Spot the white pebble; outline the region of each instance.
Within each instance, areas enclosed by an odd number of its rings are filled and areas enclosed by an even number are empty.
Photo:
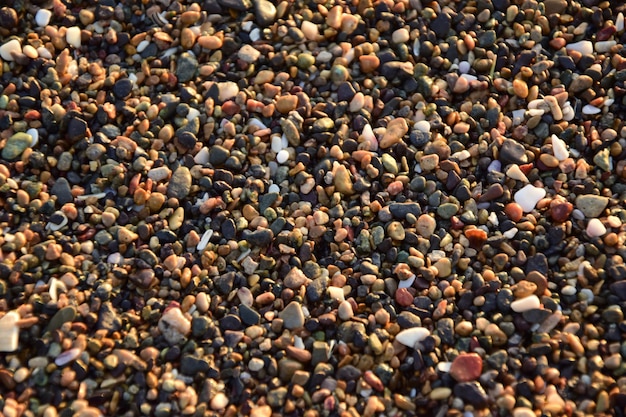
[[[465,74],[461,74],[460,78],[463,78],[467,80],[471,83],[472,81],[476,81],[478,78],[475,76],[470,74],[464,73]]]
[[[22,48],[20,42],[16,39],[12,39],[0,46],[0,56],[3,60],[8,61],[14,61],[13,55],[22,55]]]
[[[617,16],[616,20],[615,25],[617,32],[620,32],[624,30],[624,16],[622,12],[620,12]]]
[[[283,149],[284,150],[279,151],[276,156],[276,161],[280,164],[282,164],[288,161],[289,159],[289,153],[287,150]]]
[[[250,33],[250,40],[253,42],[255,42],[261,39],[261,30],[258,28],[254,28]]]
[[[561,289],[561,293],[566,296],[571,296],[575,295],[577,291],[575,286],[570,285],[566,285]]]
[[[504,234],[502,235],[509,239],[510,239],[514,238],[518,231],[518,229],[516,228],[512,228],[503,233]]]
[[[199,252],[203,251],[208,245],[213,233],[213,229],[207,229],[209,230],[205,231],[200,240],[196,248]]]
[[[607,230],[603,223],[598,219],[591,219],[588,224],[586,230],[587,235],[590,237],[598,237],[604,235],[607,231]]]
[[[146,40],[144,40],[140,42],[139,43],[137,46],[136,51],[139,53],[143,52],[149,45],[150,43],[150,41]]]
[[[525,182],[529,182],[528,178],[526,176],[521,170],[519,166],[515,164],[513,164],[507,169],[506,174],[509,177],[515,180]]]
[[[568,158],[569,154],[565,142],[553,134],[552,139],[553,153],[557,160],[562,161]]]
[[[540,302],[539,298],[535,295],[531,295],[526,297],[512,302],[510,306],[512,310],[519,313],[520,312],[529,311],[527,310],[535,309],[540,307]]]
[[[398,342],[406,346],[411,348],[415,348],[417,344],[423,340],[431,334],[428,329],[421,327],[414,327],[407,329],[403,330],[398,333],[395,338]]]
[[[41,46],[37,48],[37,50],[38,56],[47,59],[52,59],[52,54],[43,46]]]
[[[66,42],[75,48],[80,48],[81,44],[81,31],[79,27],[75,26],[69,28],[67,28],[66,35]]]
[[[566,50],[569,51],[577,51],[584,55],[591,55],[593,52],[593,45],[591,41],[584,40],[582,41],[581,41],[566,45]]]
[[[191,322],[183,313],[179,307],[170,307],[172,308],[167,308],[161,317],[158,323],[158,328],[169,343],[174,344],[179,343],[191,330]]]
[[[278,135],[274,135],[271,139],[271,150],[276,153],[280,152],[284,148],[282,138]]]
[[[280,191],[280,187],[276,184],[271,184],[268,188],[268,192],[271,193],[276,192],[274,193],[279,193]]]
[[[517,203],[521,206],[524,212],[528,212],[532,211],[540,200],[546,196],[546,192],[545,189],[536,187],[530,184],[528,184],[516,193],[514,198]]]
[[[416,278],[416,277],[413,273],[408,279],[402,280],[399,281],[398,288],[410,288],[413,284]]]
[[[422,120],[415,123],[414,128],[422,132],[429,133],[431,128],[431,123],[425,120]]]
[[[187,120],[190,121],[194,120],[195,118],[200,116],[200,111],[197,109],[193,107],[190,107],[188,113],[186,117]],[[131,75],[136,75],[133,73],[132,72],[129,76],[129,80],[131,77]],[[135,76],[135,80],[132,81],[136,81],[136,76]]]
[[[44,27],[48,25],[50,21],[52,14],[53,13],[49,10],[45,9],[40,9],[36,12],[35,17],[35,21],[38,27]]]
[[[26,133],[30,135],[31,135],[32,139],[31,143],[31,147],[33,147],[38,143],[39,135],[38,130],[34,128],[29,128]]]
[[[194,157],[194,161],[196,164],[203,165],[209,162],[209,151],[207,147],[202,147]]]
[[[601,112],[601,109],[592,105],[588,104],[582,107],[582,113],[588,115],[593,115],[597,114]]]
[[[343,288],[333,286],[329,286],[327,291],[331,299],[333,299],[342,302],[345,300],[345,296]]]
[[[342,321],[346,321],[351,319],[352,318],[354,313],[353,312],[352,306],[349,301],[345,300],[339,304],[337,312],[339,317]]]
[[[18,349],[19,339],[19,328],[16,322],[20,319],[20,315],[15,311],[10,311],[0,318],[0,352],[12,352]]]
[[[587,301],[590,305],[593,302],[594,298],[594,294],[592,290],[588,288],[585,288],[580,290],[580,294],[582,299]]]

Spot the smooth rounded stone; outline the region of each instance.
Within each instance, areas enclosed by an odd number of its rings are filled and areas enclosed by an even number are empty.
[[[528,184],[515,193],[514,199],[516,203],[520,205],[524,212],[528,212],[532,211],[540,200],[546,196],[546,190],[542,188],[536,187],[530,184]]]
[[[428,239],[432,236],[435,231],[437,224],[436,220],[430,215],[426,214],[422,214],[418,219],[416,225],[416,229],[419,234],[423,237]]]
[[[423,171],[427,172],[434,171],[439,165],[439,155],[435,154],[431,154],[427,155],[423,155],[420,159],[420,167]]]
[[[397,118],[390,121],[387,126],[384,135],[380,141],[379,145],[381,149],[386,149],[402,141],[404,135],[408,132],[409,128],[407,123],[404,118]]]
[[[477,380],[480,375],[481,376],[483,363],[482,359],[477,353],[461,353],[452,362],[449,373],[457,382],[467,382]]]
[[[555,135],[552,135],[552,141],[553,153],[556,159],[560,161],[563,161],[569,157],[569,152],[566,145],[564,141],[559,138]]]
[[[40,27],[46,27],[49,23],[52,16],[52,12],[50,10],[41,8],[43,9],[38,9],[35,15],[35,23]]]
[[[578,52],[583,55],[592,55],[594,51],[593,50],[593,43],[587,40],[584,40],[566,45],[566,50],[569,52],[574,51]]]
[[[518,407],[514,409],[513,408],[512,416],[515,417],[536,417],[536,415],[534,411],[530,408],[526,407]]]
[[[20,319],[19,313],[15,311],[8,311],[0,320],[0,352],[13,352],[17,350],[19,346],[19,335],[20,329],[17,323]]]
[[[532,309],[536,309],[540,308],[540,304],[541,304],[540,300],[535,294],[513,301],[510,306],[512,310],[519,313],[527,311]]]
[[[428,329],[421,327],[415,327],[407,329],[401,331],[395,336],[395,340],[404,345],[410,348],[415,348],[417,344],[421,342],[431,334]]]
[[[67,306],[56,312],[49,322],[45,332],[49,331],[53,331],[60,328],[64,323],[72,322],[76,318],[77,312],[76,307],[72,306]]]
[[[457,213],[459,208],[456,204],[450,203],[445,203],[440,205],[437,209],[437,215],[445,219],[449,219]]]
[[[81,46],[81,29],[77,26],[73,26],[66,29],[66,39],[67,43],[75,48],[80,48]]]
[[[602,236],[606,234],[607,230],[602,221],[596,218],[589,220],[589,222],[586,228],[586,232],[589,237],[598,237]]]
[[[254,16],[259,26],[265,27],[271,25],[276,19],[276,7],[271,1],[263,0],[255,0],[254,5]]]
[[[178,58],[176,62],[177,63],[176,70],[176,76],[179,82],[187,82],[194,78],[198,69],[198,62],[195,56],[187,52],[183,52]]]
[[[573,79],[568,88],[571,93],[576,94],[580,93],[590,88],[594,83],[593,79],[589,76],[583,74]]]
[[[119,99],[123,99],[129,96],[132,91],[133,85],[132,81],[128,78],[121,78],[114,83],[112,91],[114,95]]]
[[[63,367],[68,364],[74,361],[79,357],[82,352],[81,348],[72,348],[63,352],[56,357],[54,363],[59,367]]]
[[[295,289],[299,289],[302,285],[306,284],[309,280],[308,278],[300,268],[293,267],[287,274],[283,280],[284,285],[288,288]]]
[[[230,401],[228,397],[224,393],[220,392],[219,392],[214,395],[212,399],[211,398],[210,406],[212,410],[217,411],[222,410],[226,408]]]
[[[167,191],[168,197],[175,198],[181,200],[187,197],[191,189],[192,181],[192,177],[189,169],[185,166],[181,166],[175,170],[168,184]]]
[[[262,53],[252,46],[245,43],[240,49],[237,54],[238,58],[245,62],[250,64],[254,63],[258,60]]]
[[[392,221],[387,227],[387,235],[390,237],[395,240],[401,241],[405,239],[406,233],[405,235],[405,230],[401,223],[397,221]]]
[[[575,201],[576,208],[580,210],[586,217],[591,218],[597,218],[601,216],[604,210],[608,206],[609,200],[607,197],[589,194],[578,196]]]
[[[304,326],[305,319],[301,304],[295,301],[291,301],[279,314],[279,316],[283,321],[283,326],[287,329],[291,330],[300,328]]]
[[[528,163],[528,156],[526,155],[526,151],[523,145],[517,142],[512,139],[504,139],[504,140],[499,152],[499,157],[503,164],[515,164],[520,165]]]
[[[33,141],[33,137],[29,134],[22,132],[17,132],[12,135],[7,141],[2,151],[2,158],[8,160],[13,160],[17,158],[22,155],[25,150],[30,147]]]
[[[339,318],[344,321],[350,320],[353,316],[354,314],[351,303],[349,301],[345,300],[339,304],[337,312]]]
[[[345,195],[352,195],[354,192],[354,186],[351,178],[350,173],[347,168],[343,165],[339,165],[334,173],[334,179],[333,183],[335,187],[336,191]]]
[[[289,153],[287,150],[283,149],[278,152],[276,156],[276,162],[280,163],[278,164],[283,164],[289,161]]]
[[[172,345],[176,344],[184,340],[186,336],[190,334],[191,330],[191,322],[176,305],[167,308],[159,320],[158,327],[161,332],[167,341]]]
[[[16,39],[11,39],[3,44],[0,48],[0,56],[3,60],[8,61],[14,61],[14,56],[18,56],[22,54],[22,47],[20,42]]]

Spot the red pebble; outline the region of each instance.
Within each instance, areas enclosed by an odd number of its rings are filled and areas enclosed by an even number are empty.
[[[450,367],[450,374],[457,382],[467,382],[476,380],[482,374],[482,359],[477,353],[462,353],[455,358]]]
[[[407,307],[413,304],[413,299],[414,299],[413,295],[409,292],[407,288],[399,288],[395,293],[395,299],[396,301],[400,306]]]
[[[550,214],[552,219],[556,222],[561,223],[566,221],[569,217],[573,210],[573,206],[570,202],[564,201],[553,201],[550,205]]]

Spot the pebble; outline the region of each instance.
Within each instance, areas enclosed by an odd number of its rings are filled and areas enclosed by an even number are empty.
[[[516,192],[514,198],[516,203],[521,207],[524,212],[528,212],[533,211],[539,201],[546,196],[546,191],[542,188],[536,187],[530,184],[528,184]]]
[[[35,21],[37,25],[38,26],[43,28],[44,27],[48,26],[49,23],[52,16],[52,12],[50,10],[41,8],[35,13]]]
[[[296,301],[292,301],[279,313],[279,317],[283,320],[283,326],[287,329],[296,329],[300,328],[304,326],[305,320],[304,314],[302,310],[302,306]]]
[[[590,194],[585,194],[577,197],[575,201],[576,208],[582,212],[587,218],[596,218],[600,217],[604,210],[608,205],[609,201],[607,197]]]
[[[539,298],[535,295],[531,295],[514,301],[510,304],[512,310],[518,313],[524,312],[532,309],[536,309],[540,307],[540,302]]]
[[[590,219],[586,228],[586,232],[589,237],[598,237],[602,236],[606,234],[607,230],[601,220],[594,218],[595,219]]]
[[[396,118],[389,122],[386,128],[386,130],[379,144],[382,149],[386,149],[402,141],[404,135],[408,132],[409,128],[407,123],[404,118]]]
[[[19,56],[22,52],[22,47],[20,42],[16,39],[11,39],[0,46],[0,56],[3,60],[8,61],[14,61],[16,56]]]
[[[7,141],[2,151],[2,158],[8,160],[13,160],[21,156],[24,151],[31,146],[33,141],[33,137],[27,133],[21,132],[17,132],[12,135]]]
[[[177,344],[184,340],[187,335],[191,332],[191,322],[183,313],[179,307],[171,306],[166,309],[159,320],[158,327],[161,332],[169,344],[173,345]]]
[[[15,311],[10,311],[0,318],[0,335],[2,336],[0,339],[0,352],[13,352],[17,350],[19,346],[19,335],[20,331],[17,323],[20,318],[19,314]]]
[[[401,331],[395,336],[395,340],[405,346],[412,348],[416,348],[417,344],[421,342],[429,336],[430,336],[430,332],[426,328],[420,327],[415,327],[407,329]]]
[[[452,362],[449,372],[454,379],[459,382],[467,382],[477,380],[482,373],[483,363],[482,359],[477,353],[460,353]]]

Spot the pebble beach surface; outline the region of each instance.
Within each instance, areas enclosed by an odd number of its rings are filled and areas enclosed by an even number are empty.
[[[199,416],[624,416],[626,412],[626,246],[626,39],[623,2],[592,0],[349,1],[189,0],[16,0],[0,6],[0,412],[4,417]]]

